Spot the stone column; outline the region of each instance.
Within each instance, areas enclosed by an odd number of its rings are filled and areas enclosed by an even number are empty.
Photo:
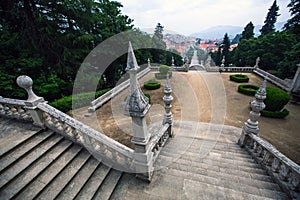
[[[241,136],[238,142],[241,145],[239,146],[244,146],[245,144],[245,138],[248,134],[252,133],[258,136],[259,136],[259,133],[258,120],[260,116],[260,111],[264,109],[265,107],[265,105],[263,101],[266,99],[266,78],[255,95],[256,100],[252,101],[251,104],[250,118],[245,122],[243,127]]]
[[[172,91],[169,80],[169,74],[167,74],[166,87],[165,85],[164,94],[163,100],[165,104],[165,112],[163,121],[163,125],[165,124],[169,124],[168,133],[171,138],[173,136],[172,129],[173,122],[173,118],[171,110],[172,106],[171,104],[173,100],[173,97],[171,95]]]
[[[41,111],[38,108],[37,110],[37,106],[39,103],[43,103],[46,101],[41,97],[37,97],[39,96],[35,95],[32,89],[33,82],[31,78],[29,76],[23,75],[21,76],[19,76],[16,81],[18,85],[19,86],[24,89],[25,89],[28,95],[28,99],[25,102],[25,110],[26,108],[29,112],[33,120],[33,124],[44,128],[44,124]]]
[[[124,107],[125,115],[132,117],[133,135],[132,142],[135,146],[135,153],[134,162],[136,170],[137,176],[150,182],[153,171],[153,154],[151,150],[148,146],[150,136],[147,128],[145,115],[146,115],[150,108],[150,105],[148,99],[142,92],[138,83],[136,75],[139,68],[130,42],[129,43],[127,66],[126,70],[130,75],[130,84],[129,93],[126,100]]]

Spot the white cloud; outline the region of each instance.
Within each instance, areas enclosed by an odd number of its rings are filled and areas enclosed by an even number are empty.
[[[268,11],[274,0],[242,0],[238,1],[234,0],[182,0],[171,1],[153,0],[149,1],[143,0],[118,0],[124,5],[123,13],[134,19],[134,25],[142,29],[145,28],[154,28],[159,21],[165,28],[165,29],[175,31],[184,34],[189,34],[217,25],[231,25],[244,26],[251,21],[256,25],[263,24]],[[280,8],[279,13],[282,15],[278,17],[277,22],[289,19],[289,13],[286,7],[290,0],[277,0],[277,4]]]

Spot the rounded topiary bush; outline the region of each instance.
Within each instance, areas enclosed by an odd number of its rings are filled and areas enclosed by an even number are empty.
[[[145,82],[144,83],[144,88],[148,90],[154,90],[160,88],[161,84],[160,82],[154,79],[151,79]]]
[[[284,107],[290,100],[290,95],[282,89],[273,87],[267,87],[266,90],[267,94],[267,98],[264,101],[264,102],[266,106],[265,110],[270,111],[281,111]]]
[[[162,74],[167,74],[169,71],[169,66],[165,65],[161,65],[159,68],[159,72]]]
[[[262,116],[274,118],[285,118],[289,113],[290,112],[286,109],[281,110],[283,111],[273,111],[263,110],[260,112]]]
[[[252,96],[254,96],[257,91],[259,88],[258,86],[250,84],[242,84],[238,86],[238,92],[240,92],[240,93]]]
[[[149,100],[149,104],[151,104],[151,95],[147,93],[145,94],[144,94],[148,99]]]
[[[233,74],[231,75],[230,76],[230,80],[233,81],[240,83],[244,82],[248,82],[249,81],[249,77],[247,75],[239,74]]]
[[[167,72],[169,73],[166,74],[159,73],[155,73],[155,78],[158,79],[166,79],[167,77],[167,75],[168,74],[170,79],[172,76],[172,72]]]

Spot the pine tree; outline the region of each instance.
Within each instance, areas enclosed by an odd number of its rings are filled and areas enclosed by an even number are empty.
[[[275,0],[270,8],[268,12],[265,20],[264,23],[263,27],[260,29],[261,35],[266,35],[271,32],[274,31],[275,31],[275,25],[277,18],[277,16],[279,16],[278,12],[279,10],[279,6],[277,6],[276,0]]]
[[[163,40],[163,29],[164,27],[159,23],[158,23],[155,29],[154,34],[152,38],[153,46],[156,48],[152,50],[151,53],[153,57],[153,62],[156,63],[165,64],[166,62],[166,54],[165,49],[166,51],[166,45],[164,41]]]
[[[289,12],[290,10],[291,17],[284,26],[285,30],[298,36],[297,40],[300,41],[300,1],[298,0],[291,0],[291,1],[288,5],[289,9],[290,8]]]
[[[242,34],[242,38],[240,39],[249,39],[254,37],[254,26],[252,22],[250,21],[246,26],[243,31]]]
[[[230,40],[227,33],[224,36],[224,38],[222,44],[222,58],[224,55],[225,59],[225,66],[228,66],[229,64],[229,54],[230,44]]]

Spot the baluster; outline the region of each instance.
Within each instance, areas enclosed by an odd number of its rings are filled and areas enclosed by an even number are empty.
[[[265,152],[263,156],[263,163],[267,166],[269,166],[271,163],[272,157],[269,151],[265,150]]]
[[[53,122],[55,127],[58,131],[62,133],[63,131],[62,123],[57,119],[55,118],[53,118]]]
[[[281,163],[281,166],[279,172],[279,178],[284,181],[286,181],[287,180],[287,176],[289,172],[289,170],[286,166],[285,164]]]
[[[300,188],[300,175],[298,174],[296,174],[292,172],[291,171],[288,175],[288,182],[290,185],[292,190],[298,190],[299,192]]]
[[[278,172],[280,166],[280,163],[278,159],[276,158],[275,157],[272,163],[272,168],[273,172],[279,173]]]
[[[0,114],[4,115],[5,114],[4,105],[0,103]]]
[[[49,113],[43,112],[43,116],[44,120],[49,126],[53,127],[54,125],[52,121],[52,119],[51,115],[47,114]]]

